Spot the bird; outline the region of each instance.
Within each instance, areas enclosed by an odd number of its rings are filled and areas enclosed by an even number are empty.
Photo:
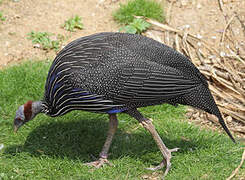
[[[219,122],[232,141],[236,142],[226,125],[211,93],[208,87],[207,79],[187,57],[168,46],[164,44],[142,35],[114,32],[104,32],[81,37],[71,42],[60,51],[55,58],[49,70],[45,86],[45,91],[43,99],[38,101],[28,101],[19,107],[14,118],[14,127],[15,133],[24,124],[33,119],[37,114],[42,113],[52,117],[61,116],[73,110],[80,110],[98,113],[108,114],[109,118],[109,127],[105,142],[97,160],[85,164],[97,168],[101,167],[105,164],[111,164],[108,160],[108,153],[110,146],[118,125],[117,113],[125,113],[134,118],[151,134],[161,152],[163,159],[158,166],[148,169],[157,170],[166,166],[164,174],[166,177],[171,167],[171,153],[178,151],[179,148],[168,149],[162,140],[152,122],[152,121],[139,112],[138,108],[157,105],[166,103],[176,106],[180,104],[191,106],[216,116],[219,120]]]

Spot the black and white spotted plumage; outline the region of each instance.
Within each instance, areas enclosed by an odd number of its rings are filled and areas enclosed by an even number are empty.
[[[164,103],[189,105],[198,108],[215,115],[219,118],[221,124],[231,138],[230,133],[226,126],[210,92],[205,78],[200,72],[186,57],[169,47],[149,38],[140,35],[136,35],[121,33],[101,33],[80,38],[67,45],[56,57],[51,67],[46,81],[44,102],[45,112],[51,116],[57,116],[62,115],[72,110],[83,110],[104,113],[116,113],[126,111],[140,107]]]

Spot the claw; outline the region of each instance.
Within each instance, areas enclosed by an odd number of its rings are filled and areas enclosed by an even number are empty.
[[[164,167],[165,165],[165,160],[166,159],[162,160],[160,164],[158,166],[151,168],[145,168],[148,170],[155,171],[160,169]]]
[[[181,148],[174,148],[172,149],[168,150],[171,152],[176,152]]]
[[[164,158],[159,165],[155,167],[151,168],[145,168],[148,170],[154,171],[158,170],[162,168],[166,165],[166,168],[164,174],[163,178],[164,177],[165,177],[169,171],[171,167],[171,162],[170,164],[171,156],[171,152],[175,152],[179,150],[179,148],[175,148],[171,149],[167,149],[168,153],[166,154],[168,154],[165,160]]]
[[[92,166],[96,168],[101,168],[102,167],[106,164],[110,165],[108,166],[113,166],[113,164],[109,162],[106,158],[99,158],[98,160],[87,163],[86,163],[83,165]]]

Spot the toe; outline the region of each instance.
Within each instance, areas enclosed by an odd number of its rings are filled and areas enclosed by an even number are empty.
[[[176,152],[181,148],[174,148],[172,149],[168,150],[171,152]]]
[[[159,165],[152,168],[145,168],[148,170],[155,171],[160,169],[164,167],[165,163],[165,158],[164,161],[163,159]]]
[[[108,166],[112,166],[112,165],[108,160],[104,158],[101,158],[97,160],[89,163],[85,163],[85,165],[90,166],[92,166],[96,168],[100,168],[106,164],[110,165]]]
[[[164,174],[165,177],[168,173],[171,167],[171,165],[170,160],[167,160],[166,168]]]

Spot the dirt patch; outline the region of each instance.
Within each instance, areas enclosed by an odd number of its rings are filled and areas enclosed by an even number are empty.
[[[54,0],[46,1],[24,0],[15,1],[5,0],[1,3],[0,11],[3,11],[6,20],[0,24],[0,67],[6,66],[10,63],[27,59],[38,59],[53,58],[56,54],[52,51],[48,53],[37,48],[33,48],[33,45],[31,41],[27,39],[27,34],[34,31],[48,32],[58,34],[62,34],[69,37],[64,44],[65,44],[79,37],[103,31],[117,31],[119,26],[114,22],[111,14],[119,5],[119,1],[87,0],[80,1],[70,0]],[[84,25],[84,29],[76,32],[69,33],[61,27],[68,18],[77,15],[82,16],[82,21]]]

